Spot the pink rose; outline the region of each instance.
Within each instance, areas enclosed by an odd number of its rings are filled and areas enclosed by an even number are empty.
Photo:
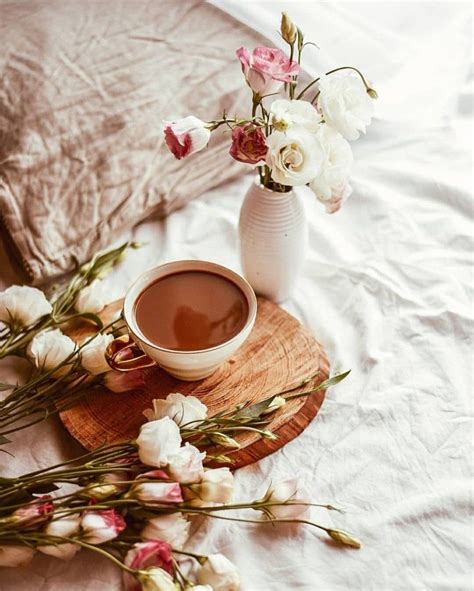
[[[15,524],[21,529],[29,529],[38,527],[49,521],[53,514],[54,506],[49,495],[41,496],[38,500],[33,501],[14,511],[12,518]]]
[[[172,554],[170,544],[161,540],[150,540],[150,541],[135,544],[128,552],[124,560],[125,565],[134,570],[141,570],[152,567],[157,567],[162,569],[172,575]],[[124,573],[124,585],[126,591],[141,591],[142,587],[140,582],[128,573]]]
[[[135,370],[133,371],[125,372],[109,371],[105,374],[104,381],[105,386],[110,390],[117,393],[143,388],[145,384],[144,378],[144,374],[142,370]]]
[[[194,116],[187,117],[170,122],[164,122],[164,127],[163,129],[167,146],[176,159],[180,159],[203,149],[209,141],[211,133],[206,123]]]
[[[243,126],[235,127],[232,133],[232,144],[229,153],[235,160],[250,164],[256,164],[261,161],[264,160],[268,149],[265,142],[266,138],[262,129],[257,127],[250,123]]]
[[[171,481],[166,473],[161,470],[155,470],[144,473],[137,477],[127,496],[137,499],[146,504],[161,503],[179,503],[183,501],[182,491],[180,485],[176,482]],[[146,482],[140,482],[140,480],[146,480]]]
[[[278,92],[283,83],[291,81],[291,77],[299,73],[300,69],[299,65],[295,62],[286,57],[283,51],[275,48],[259,47],[255,48],[251,55],[246,47],[241,47],[235,52],[240,61],[244,75],[248,84],[253,91],[261,96]]]
[[[113,509],[97,510],[99,511],[90,510],[86,511],[83,516],[81,522],[81,528],[84,534],[84,540],[89,543],[95,545],[104,543],[117,537],[125,528],[126,524],[122,516]]]

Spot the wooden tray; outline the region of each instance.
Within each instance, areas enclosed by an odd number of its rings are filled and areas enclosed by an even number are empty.
[[[277,305],[263,298],[258,298],[258,313],[253,331],[239,351],[210,377],[196,382],[183,382],[174,378],[157,368],[146,369],[146,386],[145,390],[122,393],[112,393],[105,388],[91,391],[77,405],[61,414],[61,419],[68,430],[86,449],[93,449],[104,443],[133,439],[137,436],[140,426],[144,421],[143,410],[150,407],[153,398],[164,398],[168,393],[178,392],[199,397],[209,407],[209,415],[247,401],[255,402],[297,385],[304,379],[320,371],[305,389],[314,387],[329,377],[329,365],[327,357],[322,347],[305,327]],[[258,434],[244,433],[237,437],[241,445],[240,449],[232,454],[233,462],[232,466],[236,468],[250,464],[274,452],[301,433],[317,414],[324,400],[325,390],[308,396],[290,401],[275,414],[269,428],[279,436],[276,440],[262,439]],[[106,320],[121,307],[122,301],[111,304],[101,315]],[[89,331],[84,325],[69,333],[74,338],[83,338]],[[227,455],[228,450],[219,450]]]

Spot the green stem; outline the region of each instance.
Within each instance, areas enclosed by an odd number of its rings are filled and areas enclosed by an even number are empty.
[[[291,80],[289,84],[289,98],[293,100],[294,96],[295,88],[293,80]],[[293,60],[294,52],[294,44],[293,42],[290,46],[290,57],[289,55],[290,64]]]
[[[203,513],[206,515],[213,518],[218,519],[230,521],[242,522],[247,523],[255,523],[261,525],[279,523],[296,523],[310,525],[317,528],[322,530],[329,534],[330,528],[325,527],[315,523],[307,520],[293,519],[279,519],[257,520],[248,519],[240,518],[227,517],[219,515],[215,515],[211,513]]]
[[[343,67],[339,67],[325,73],[325,76],[329,75],[338,71],[349,69],[355,71],[359,75],[367,90],[371,89],[365,78],[361,72],[357,68],[350,66],[345,66]],[[295,99],[299,100],[303,97],[307,90],[308,90],[322,78],[320,76],[309,83],[298,95]]]

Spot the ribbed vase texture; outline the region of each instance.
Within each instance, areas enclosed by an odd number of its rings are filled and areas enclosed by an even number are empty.
[[[239,224],[240,250],[241,260],[244,275],[257,293],[277,302],[282,302],[289,297],[304,263],[307,238],[307,225],[302,198],[294,190],[288,193],[280,193],[269,190],[254,182],[248,190],[241,209]]]

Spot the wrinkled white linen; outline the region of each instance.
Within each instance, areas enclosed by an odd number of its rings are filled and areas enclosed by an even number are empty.
[[[300,474],[316,502],[330,502],[346,509],[345,515],[313,510],[313,519],[353,532],[363,540],[360,552],[333,546],[318,530],[307,527],[272,528],[218,521],[194,534],[193,542],[198,552],[222,551],[241,568],[244,591],[355,591],[467,591],[472,588],[472,368],[472,217],[470,137],[472,88],[468,85],[470,36],[468,5],[449,3],[376,3],[364,4],[293,2],[290,13],[322,48],[312,66],[319,71],[347,61],[366,71],[380,95],[376,117],[365,138],[355,144],[354,194],[340,212],[329,217],[308,192],[305,200],[310,227],[309,256],[294,296],[284,307],[310,327],[326,347],[334,372],[352,368],[349,379],[329,391],[320,414],[301,436],[270,457],[237,472],[237,499],[260,496],[269,481]],[[238,269],[236,223],[248,178],[220,187],[163,221],[151,219],[134,230],[133,239],[149,242],[143,249],[131,252],[122,266],[107,279],[112,295],[117,297],[142,270],[162,262],[182,258],[204,258]],[[0,572],[0,591],[44,591],[117,591],[120,575],[102,560],[82,552],[68,565],[39,555],[28,569]],[[71,440],[55,421],[15,436],[16,462],[26,470],[74,453]],[[280,3],[225,3],[225,8],[245,20],[260,15],[262,29],[270,35],[280,9]],[[3,287],[15,281],[3,257],[1,261]],[[7,456],[0,456],[0,469],[13,464]]]

